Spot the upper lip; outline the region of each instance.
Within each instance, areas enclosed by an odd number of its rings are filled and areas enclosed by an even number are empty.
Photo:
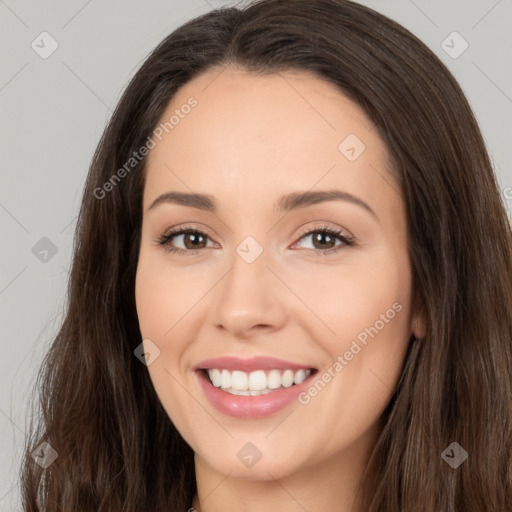
[[[245,359],[237,357],[227,356],[222,357],[213,358],[202,361],[195,368],[196,370],[207,369],[224,369],[232,371],[238,370],[248,372],[257,370],[288,369],[296,370],[305,369],[314,369],[311,365],[298,363],[272,357],[261,356]]]

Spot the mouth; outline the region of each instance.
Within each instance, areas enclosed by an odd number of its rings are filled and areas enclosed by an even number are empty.
[[[240,396],[257,396],[270,393],[280,389],[288,388],[300,384],[306,380],[313,373],[317,371],[313,368],[296,370],[288,369],[257,370],[249,373],[244,371],[237,370],[231,371],[227,369],[213,368],[202,370],[204,378],[208,379],[211,385],[229,394]]]
[[[309,386],[314,376],[318,372],[316,368],[272,358],[256,358],[248,360],[227,357],[205,361],[194,369],[205,396],[216,409],[226,415],[238,418],[253,419],[261,418],[274,414],[292,404],[299,394]]]

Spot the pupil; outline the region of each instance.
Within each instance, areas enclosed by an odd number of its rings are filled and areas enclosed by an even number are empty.
[[[327,243],[331,243],[331,245],[333,241],[333,237],[331,235],[324,233],[319,232],[312,238],[314,238],[315,246],[316,248],[316,242],[321,242],[323,237],[324,238],[327,240]],[[325,248],[325,245],[320,245],[320,248]],[[330,245],[329,248],[331,247]]]
[[[199,238],[203,238],[203,236],[199,234],[191,233],[189,233],[185,235],[185,245],[189,248],[190,248],[188,243],[187,242],[189,239],[191,242],[192,248],[197,248],[199,244],[197,243]]]

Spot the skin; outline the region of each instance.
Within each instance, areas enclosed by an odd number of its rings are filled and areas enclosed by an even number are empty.
[[[194,509],[211,512],[233,510],[252,512],[276,510],[283,512],[360,510],[356,496],[357,487],[379,432],[379,419],[398,382],[410,338],[421,320],[411,311],[411,267],[408,254],[405,210],[399,189],[387,169],[387,149],[363,111],[329,83],[306,72],[290,72],[260,76],[230,66],[222,72],[210,70],[181,87],[161,119],[165,121],[192,96],[199,102],[149,153],[143,201],[143,226],[136,282],[136,301],[141,334],[159,348],[160,354],[147,368],[165,411],[195,453],[198,493],[194,500]],[[396,302],[403,307],[323,389],[305,405],[295,402],[269,417],[253,420],[233,418],[218,412],[205,397],[192,368],[207,358],[231,355],[246,358],[264,355],[306,364],[324,373],[347,351],[358,334],[376,322]],[[273,208],[280,195],[310,190],[344,190],[370,205],[376,217],[360,205],[334,199],[280,214]],[[173,227],[194,227],[208,236],[196,254],[176,255],[157,245],[156,240]],[[164,202],[148,211],[149,205],[161,194],[171,191],[204,193],[214,197],[218,207],[216,213]],[[336,237],[329,246],[315,245],[312,235],[301,235],[320,226],[330,226],[354,237],[354,245],[346,246]],[[356,134],[367,149],[352,162],[337,147],[348,134]],[[235,250],[248,235],[254,238],[264,251],[253,263],[247,263]],[[250,441],[263,456],[249,469],[236,457],[239,450]],[[194,246],[184,234],[168,243],[185,251]],[[320,253],[333,245],[338,252]]]

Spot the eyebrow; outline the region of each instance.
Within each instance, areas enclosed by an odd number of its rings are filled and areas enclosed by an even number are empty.
[[[378,220],[377,216],[371,207],[365,202],[359,198],[347,192],[336,190],[327,190],[325,191],[316,191],[294,192],[279,198],[275,205],[276,212],[288,213],[293,210],[328,201],[339,200],[349,202],[365,209]],[[190,207],[215,213],[217,212],[217,208],[215,200],[212,196],[206,194],[178,192],[171,191],[158,196],[151,204],[146,211],[148,211],[163,203],[170,203]]]

